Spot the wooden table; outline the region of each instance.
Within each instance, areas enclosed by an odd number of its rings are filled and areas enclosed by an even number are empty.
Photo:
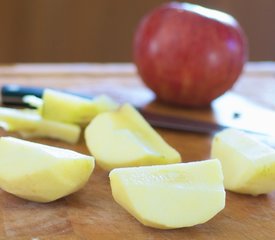
[[[0,190],[0,239],[155,239],[229,239],[275,239],[275,192],[267,195],[254,197],[227,192],[226,207],[223,211],[205,224],[192,227],[173,230],[159,230],[143,226],[131,216],[114,201],[111,195],[108,174],[97,167],[85,188],[76,193],[51,203],[45,204],[40,204],[22,200]],[[150,110],[163,113],[189,117],[206,121],[225,121],[223,117],[235,110],[230,109],[221,103],[225,102],[230,103],[236,98],[244,103],[260,112],[262,106],[275,111],[275,63],[249,63],[233,90],[216,101],[212,108],[195,110],[179,108],[163,105],[154,101],[154,95],[141,82],[136,74],[134,66],[130,64],[96,64],[16,65],[0,66],[0,84],[12,83],[26,85],[50,87],[65,89],[92,95],[102,93],[109,94],[121,102],[130,102],[139,106],[145,106]],[[187,132],[180,132],[161,129],[156,129],[163,137],[168,142],[182,154],[183,162],[208,159],[210,150],[212,136]],[[83,138],[76,146],[48,139],[31,139],[34,141],[67,148],[88,154]],[[2,135],[8,135],[4,131],[0,131]],[[238,102],[235,107],[239,108]]]

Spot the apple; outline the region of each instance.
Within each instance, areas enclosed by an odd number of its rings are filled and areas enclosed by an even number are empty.
[[[19,109],[15,109],[3,107],[0,107],[0,126],[6,131],[11,132],[15,132],[19,133],[22,137],[26,138],[39,137],[45,137],[59,140],[67,142],[72,144],[76,143],[79,139],[81,131],[80,125],[72,124],[59,122],[46,119],[43,119],[40,115],[36,110]]]
[[[158,99],[164,102],[176,105],[191,107],[203,107],[209,105],[213,99],[215,99],[230,89],[237,80],[247,59],[247,41],[244,33],[237,21],[231,16],[222,12],[187,3],[170,2],[162,5],[154,9],[143,17],[135,32],[133,47],[133,58],[139,74],[146,85],[154,91]]]
[[[221,161],[224,177],[224,184],[226,189],[236,192],[241,193],[254,195],[265,194],[275,190],[275,186],[274,182],[275,178],[275,150],[272,148],[247,134],[241,131],[234,129],[226,129],[216,134],[213,140],[211,150],[211,157],[217,158]]]
[[[118,108],[118,104],[114,100],[109,97],[105,95],[101,95],[97,96],[92,99],[88,99],[68,93],[58,91],[49,89],[46,89],[43,94],[43,101],[40,107],[41,116],[46,119],[68,123],[78,124],[84,126],[88,125],[92,118],[96,116],[97,114],[102,112],[114,110]]]
[[[11,137],[0,137],[0,188],[16,196],[29,200],[39,202],[50,202],[77,191],[85,185],[93,171],[95,163],[93,157],[85,155],[69,150],[26,141]]]
[[[112,194],[116,202],[124,208],[144,225],[156,228],[166,229],[186,227],[192,226],[206,222],[213,217],[225,207],[225,193],[223,183],[223,176],[220,162],[216,158],[211,160],[155,166],[149,166],[125,168],[118,168],[111,171],[109,175],[110,179]]]
[[[102,168],[108,171],[118,167],[140,166],[145,165],[163,164],[176,163],[182,161],[179,153],[167,143],[164,140],[149,124],[131,104],[123,104],[118,110],[99,114],[92,120],[85,130],[85,141],[88,148],[92,155],[96,158],[97,164]]]

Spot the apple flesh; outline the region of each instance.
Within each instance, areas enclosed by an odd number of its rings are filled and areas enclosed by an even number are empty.
[[[59,140],[74,144],[78,141],[80,136],[81,130],[79,126],[74,124],[65,123],[43,119],[40,115],[36,110],[23,110],[0,107],[0,127],[9,132],[15,132],[19,133],[22,137],[26,138],[41,137],[45,137]]]
[[[223,185],[223,176],[220,162],[215,159],[189,163],[183,163],[155,166],[136,167],[128,168],[118,168],[111,171],[109,175],[111,184],[112,194],[116,202],[124,208],[139,221],[145,225],[156,228],[167,229],[193,226],[199,224],[204,223],[213,217],[225,207],[225,193]]]
[[[227,129],[216,134],[213,140],[211,152],[211,157],[218,158],[221,162],[224,175],[224,184],[226,189],[240,193],[255,195],[268,193],[275,190],[275,150],[267,145],[236,129]]]
[[[168,103],[184,106],[193,107],[201,107],[209,105],[213,99],[218,97],[231,88],[238,78],[247,59],[247,44],[245,35],[237,21],[231,16],[225,13],[218,11],[187,3],[172,2],[164,4],[148,13],[142,20],[135,32],[133,48],[133,57],[139,73],[145,84],[154,91],[158,99]]]
[[[88,180],[94,168],[94,158],[69,150],[49,146],[9,137],[0,137],[0,187],[4,190],[12,194],[25,199],[38,202],[50,202],[75,192],[83,187]]]
[[[113,100],[109,97],[105,95],[100,95],[92,99],[86,99],[82,97],[62,92],[49,89],[45,89],[43,96],[43,103],[40,109],[41,114],[43,118],[52,120],[57,121],[76,124],[83,125],[87,125],[91,120],[94,117],[99,113],[107,111],[111,111],[118,108],[118,104]]]
[[[160,164],[164,164],[180,162],[181,158],[178,152],[166,143],[162,138],[132,106],[128,104],[125,104],[116,111],[103,113],[96,116],[91,122],[85,130],[85,138],[86,144],[91,153],[97,160],[97,164],[105,170],[110,170],[117,167],[123,167],[147,165]]]

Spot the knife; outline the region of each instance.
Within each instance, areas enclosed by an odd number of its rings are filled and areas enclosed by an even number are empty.
[[[153,127],[162,128],[179,131],[186,131],[200,133],[209,134],[213,134],[224,129],[232,126],[228,125],[224,125],[217,123],[209,122],[187,118],[167,115],[151,112],[141,108],[137,108],[144,117]],[[1,89],[0,101],[4,105],[8,106],[27,107],[32,107],[23,101],[23,97],[27,95],[33,95],[41,99],[45,88],[35,87],[22,86],[18,85],[3,85]],[[267,135],[269,133],[251,129],[246,129],[242,127],[240,130],[243,130],[253,134]],[[62,92],[70,93],[82,97],[91,99],[90,96],[74,93],[62,90]],[[234,126],[235,129],[239,127]]]

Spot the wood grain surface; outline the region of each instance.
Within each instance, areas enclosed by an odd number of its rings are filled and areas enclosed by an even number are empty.
[[[159,230],[143,226],[116,203],[112,197],[109,184],[108,174],[97,166],[87,185],[81,191],[51,203],[41,204],[23,200],[0,190],[0,239],[151,239],[217,239],[221,240],[242,239],[275,239],[275,192],[270,194],[256,197],[227,192],[225,209],[207,223],[188,228],[172,230]],[[144,86],[137,75],[134,66],[130,64],[98,64],[18,65],[0,66],[0,84],[18,84],[32,86],[39,86],[70,90],[90,95],[105,93],[109,94],[122,103],[129,102],[138,106],[143,106],[149,110],[179,116],[185,116],[206,121],[222,121],[227,112],[234,113],[234,106],[239,107],[238,100],[244,101],[246,105],[245,109],[256,109],[253,121],[261,117],[261,108],[265,112],[275,110],[275,65],[271,63],[251,63],[246,66],[244,73],[231,91],[217,100],[208,109],[186,109],[169,106],[155,101],[153,93]],[[208,159],[210,151],[212,136],[187,132],[182,132],[160,129],[156,129],[163,137],[169,143],[181,153],[184,162]],[[53,140],[41,139],[30,139],[37,142],[68,148],[83,153],[88,154],[83,137],[77,145],[71,145]],[[10,135],[1,129],[1,135]],[[231,104],[232,108],[227,108],[226,102]]]

